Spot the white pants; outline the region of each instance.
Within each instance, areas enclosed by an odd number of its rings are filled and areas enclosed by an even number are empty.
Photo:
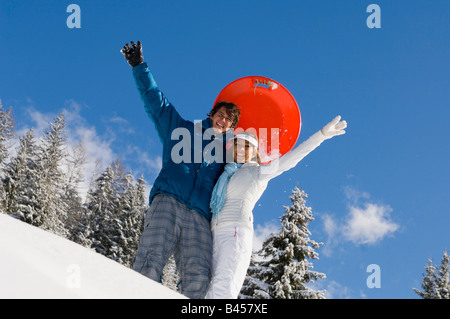
[[[213,242],[212,278],[209,290],[206,296],[207,299],[236,299],[243,285],[252,254],[253,230],[239,225],[218,225],[212,230]]]

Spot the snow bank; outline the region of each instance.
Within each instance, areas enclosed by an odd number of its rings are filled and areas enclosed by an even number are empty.
[[[0,299],[9,298],[137,298],[177,299],[185,297],[143,276],[132,270],[86,248],[67,240],[27,224],[0,212]]]

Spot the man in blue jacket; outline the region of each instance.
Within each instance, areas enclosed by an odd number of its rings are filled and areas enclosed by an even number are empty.
[[[139,40],[137,43],[126,44],[121,51],[132,68],[133,75],[147,114],[154,124],[163,145],[162,169],[155,181],[150,194],[150,208],[146,211],[144,230],[140,242],[133,269],[156,281],[161,282],[162,271],[169,257],[174,254],[181,281],[179,285],[180,292],[190,298],[204,298],[209,285],[212,254],[212,241],[210,227],[211,214],[209,206],[212,191],[216,182],[223,170],[226,160],[225,147],[229,139],[234,137],[232,128],[237,125],[240,113],[237,105],[224,101],[216,104],[205,120],[194,123],[183,119],[159,89],[143,58],[142,45]]]

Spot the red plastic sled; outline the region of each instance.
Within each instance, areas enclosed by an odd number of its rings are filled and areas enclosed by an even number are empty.
[[[290,151],[297,142],[301,128],[301,116],[299,108],[293,96],[283,85],[269,78],[258,76],[247,76],[234,81],[227,85],[219,94],[215,102],[226,101],[234,103],[239,107],[241,114],[239,122],[235,130],[235,135],[243,130],[250,130],[257,134],[259,141],[259,149],[263,164],[266,164]]]

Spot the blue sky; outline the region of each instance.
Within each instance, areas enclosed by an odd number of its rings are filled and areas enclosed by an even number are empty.
[[[334,298],[418,298],[411,288],[419,288],[428,257],[439,265],[443,249],[449,249],[449,210],[450,176],[447,164],[450,153],[448,123],[450,119],[450,28],[448,24],[449,2],[445,0],[347,1],[115,1],[60,1],[2,0],[0,6],[0,97],[5,107],[13,106],[19,135],[31,126],[42,130],[54,116],[65,110],[71,144],[81,139],[86,143],[89,158],[105,165],[118,157],[137,175],[143,174],[150,185],[156,177],[160,163],[161,146],[153,126],[145,113],[128,66],[119,50],[130,40],[142,40],[144,55],[161,89],[184,117],[191,120],[202,120],[222,88],[235,79],[249,75],[260,75],[275,79],[289,89],[298,102],[302,116],[302,127],[299,144],[339,114],[348,122],[347,134],[325,142],[295,168],[272,181],[254,210],[256,229],[259,236],[279,226],[278,217],[284,213],[283,205],[290,205],[289,196],[295,185],[309,193],[308,203],[316,219],[310,224],[311,238],[324,243],[314,264],[316,270],[326,273],[327,279],[317,282],[317,288],[328,290],[328,296]],[[73,2],[81,7],[81,28],[69,29],[66,24],[67,6]],[[368,5],[377,3],[381,10],[381,29],[369,29],[366,23]],[[381,288],[367,287],[367,266],[378,264],[381,271]]]

